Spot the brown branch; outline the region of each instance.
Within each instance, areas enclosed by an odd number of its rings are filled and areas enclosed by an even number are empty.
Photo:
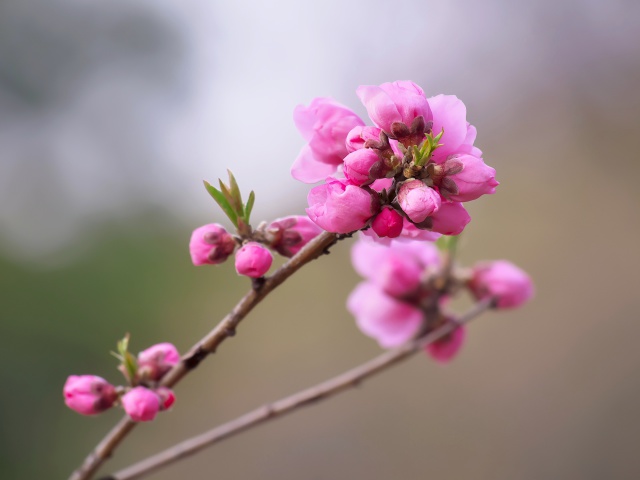
[[[266,404],[231,421],[214,428],[200,435],[193,437],[124,469],[110,476],[104,477],[100,480],[130,480],[142,477],[158,469],[195,453],[224,439],[268,421],[334,395],[349,388],[407,358],[427,345],[440,339],[453,331],[457,326],[468,322],[493,306],[493,300],[486,300],[478,303],[455,322],[449,322],[424,336],[396,349],[386,352],[363,364],[324,382],[274,402]]]
[[[311,241],[273,274],[262,282],[254,282],[251,289],[222,321],[202,339],[194,345],[188,353],[182,357],[181,361],[162,379],[162,385],[170,387],[176,384],[192,370],[198,366],[202,360],[210,354],[215,352],[218,346],[227,338],[234,335],[238,325],[254,307],[272,291],[303,266],[328,251],[330,247],[345,236],[324,232]],[[71,474],[68,480],[89,480],[104,461],[110,457],[116,448],[129,433],[135,428],[136,424],[125,416],[112,429],[86,458],[81,466]]]

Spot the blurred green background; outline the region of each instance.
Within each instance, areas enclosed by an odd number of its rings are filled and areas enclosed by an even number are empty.
[[[214,268],[193,268],[186,249],[191,230],[204,222],[224,221],[200,184],[233,170],[244,190],[257,190],[256,220],[303,212],[307,187],[291,180],[287,172],[302,143],[290,119],[293,106],[329,94],[364,114],[354,93],[355,86],[409,78],[422,85],[428,95],[453,92],[465,101],[487,163],[497,168],[499,193],[471,204],[472,221],[462,240],[461,261],[470,264],[481,259],[508,258],[529,271],[536,283],[537,297],[521,311],[488,314],[470,327],[467,345],[455,362],[443,367],[419,356],[347,393],[219,444],[149,478],[290,479],[310,478],[639,479],[640,393],[638,211],[640,204],[637,132],[640,120],[640,5],[632,1],[488,2],[342,2],[265,4],[249,3],[119,1],[91,5],[73,0],[9,0],[0,3],[0,303],[0,477],[10,479],[65,478],[120,416],[116,410],[90,419],[65,408],[60,391],[67,375],[91,373],[119,382],[114,360],[108,353],[125,332],[131,332],[134,352],[160,341],[173,341],[182,352],[216,324],[248,287],[230,263]],[[350,266],[348,240],[319,261],[313,262],[260,305],[216,355],[179,386],[176,408],[132,433],[103,472],[116,469],[264,403],[321,381],[379,353],[376,343],[359,333],[343,303],[358,279]]]

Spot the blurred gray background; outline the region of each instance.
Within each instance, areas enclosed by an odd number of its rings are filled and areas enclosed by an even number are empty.
[[[522,310],[487,315],[471,326],[467,345],[457,360],[445,368],[419,356],[341,396],[236,437],[149,478],[286,479],[366,478],[371,479],[639,479],[640,383],[638,252],[640,77],[640,3],[632,1],[411,1],[239,2],[143,0],[92,2],[73,0],[0,0],[0,478],[65,478],[120,416],[114,411],[93,419],[79,416],[65,408],[60,391],[67,375],[93,373],[115,382],[121,380],[109,352],[126,331],[131,332],[134,352],[158,341],[173,341],[182,352],[214,325],[248,287],[246,279],[236,277],[232,262],[216,268],[193,268],[186,249],[191,230],[204,222],[225,222],[200,181],[224,176],[231,167],[244,191],[257,191],[256,220],[303,212],[308,187],[291,180],[288,170],[303,143],[291,120],[293,107],[317,96],[332,96],[365,115],[354,93],[356,86],[411,78],[429,94],[455,94],[465,101],[487,163],[498,169],[498,194],[474,202],[462,246],[462,262],[506,257],[529,271],[537,284],[537,299]],[[342,242],[331,255],[310,265],[265,301],[215,356],[179,386],[175,410],[136,430],[108,464],[105,473],[258,406],[332,376],[379,353],[376,343],[359,333],[343,304],[358,278],[349,265],[349,242]]]

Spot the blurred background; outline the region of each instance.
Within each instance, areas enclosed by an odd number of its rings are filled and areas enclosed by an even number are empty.
[[[192,228],[213,221],[228,224],[202,187],[202,179],[215,180],[231,167],[244,191],[256,190],[255,220],[303,212],[308,187],[291,180],[288,170],[303,143],[292,122],[292,108],[317,96],[331,96],[365,114],[355,94],[356,86],[410,78],[431,94],[455,94],[465,101],[486,161],[498,170],[499,192],[470,205],[473,220],[464,234],[461,261],[508,258],[530,272],[537,285],[537,298],[522,310],[487,315],[471,326],[467,345],[457,360],[445,368],[419,356],[347,393],[236,437],[151,476],[157,480],[214,476],[219,479],[431,478],[448,479],[639,479],[640,397],[639,244],[638,129],[640,122],[640,3],[632,1],[398,1],[255,2],[139,0],[84,1],[72,0],[1,0],[0,15],[0,477],[6,479],[65,478],[121,415],[115,411],[90,419],[66,409],[60,392],[67,375],[93,373],[117,383],[116,361],[108,353],[125,332],[131,332],[134,353],[159,341],[172,341],[183,352],[215,324],[249,285],[235,274],[232,262],[216,268],[193,268],[186,248]],[[102,472],[106,473],[262,404],[321,381],[380,353],[375,342],[359,333],[343,303],[358,279],[349,264],[349,242],[342,242],[329,256],[310,265],[261,304],[219,352],[179,386],[176,409],[134,432]]]

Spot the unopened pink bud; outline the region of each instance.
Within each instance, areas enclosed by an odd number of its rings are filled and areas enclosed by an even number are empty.
[[[432,231],[445,235],[459,235],[471,220],[470,216],[462,204],[458,202],[443,202],[437,212],[431,217],[432,223]]]
[[[411,180],[402,184],[397,197],[401,208],[406,213],[410,220],[416,223],[421,223],[436,212],[441,204],[441,199],[439,193],[427,186],[421,180]]]
[[[170,343],[161,343],[152,346],[138,354],[138,368],[140,376],[156,381],[161,379],[170,369],[180,361],[180,355],[175,346]]]
[[[121,402],[125,411],[133,421],[139,422],[150,421],[154,419],[160,409],[160,398],[156,393],[145,387],[139,386],[132,389],[121,397]]]
[[[455,174],[450,177],[455,183],[458,189],[458,193],[454,195],[450,195],[449,199],[455,202],[465,202],[474,200],[485,194],[494,194],[496,188],[499,184],[495,178],[495,169],[486,165],[482,159],[471,155],[463,154],[451,158],[447,163],[452,160],[456,160],[462,163],[463,167],[460,172]]]
[[[438,340],[426,346],[425,350],[433,359],[439,363],[447,363],[453,359],[458,353],[462,347],[466,336],[466,332],[464,326],[459,326],[449,334]]]
[[[377,151],[369,148],[365,148],[355,151],[347,155],[344,159],[344,174],[350,180],[352,184],[360,186],[372,183],[375,179],[383,178],[386,174],[388,170]]]
[[[94,375],[80,375],[82,376],[70,375],[66,381],[63,390],[66,405],[73,410],[84,415],[93,415],[98,414],[110,408],[117,398],[115,387],[102,378]]]
[[[499,260],[497,261],[480,263],[473,267],[473,278],[469,283],[469,288],[477,299],[496,298],[497,302],[496,307],[502,309],[515,308],[522,305],[532,298],[534,291],[533,283],[528,274],[521,269],[510,262],[505,260]]]
[[[346,141],[346,148],[349,153],[365,148],[365,143],[368,141],[378,142],[380,138],[381,129],[376,127],[368,126],[356,126],[348,133]]]
[[[309,193],[307,198],[309,205],[306,211],[312,221],[325,230],[335,233],[348,233],[359,230],[364,227],[371,217],[379,211],[379,202],[377,196],[372,195],[364,189],[352,184],[347,180],[333,178],[329,177],[326,183],[313,188]]]
[[[225,261],[234,251],[236,243],[233,237],[221,225],[215,224],[208,224],[195,229],[192,234],[189,246],[191,257],[193,264],[197,266],[207,264],[219,264]]]
[[[163,411],[170,409],[175,402],[176,398],[174,392],[170,389],[166,387],[158,387],[155,391],[158,396],[159,396],[160,400],[160,410]]]
[[[374,219],[372,223],[372,228],[379,237],[397,238],[401,233],[403,228],[403,218],[397,211],[388,206],[383,208],[379,214]]]
[[[274,220],[266,229],[274,238],[271,247],[285,257],[291,257],[296,254],[304,246],[323,231],[322,229],[306,216],[290,216]]]
[[[235,259],[235,266],[238,274],[247,276],[253,278],[258,278],[264,276],[271,266],[273,259],[271,252],[267,248],[260,244],[255,242],[249,242],[236,252]]]

